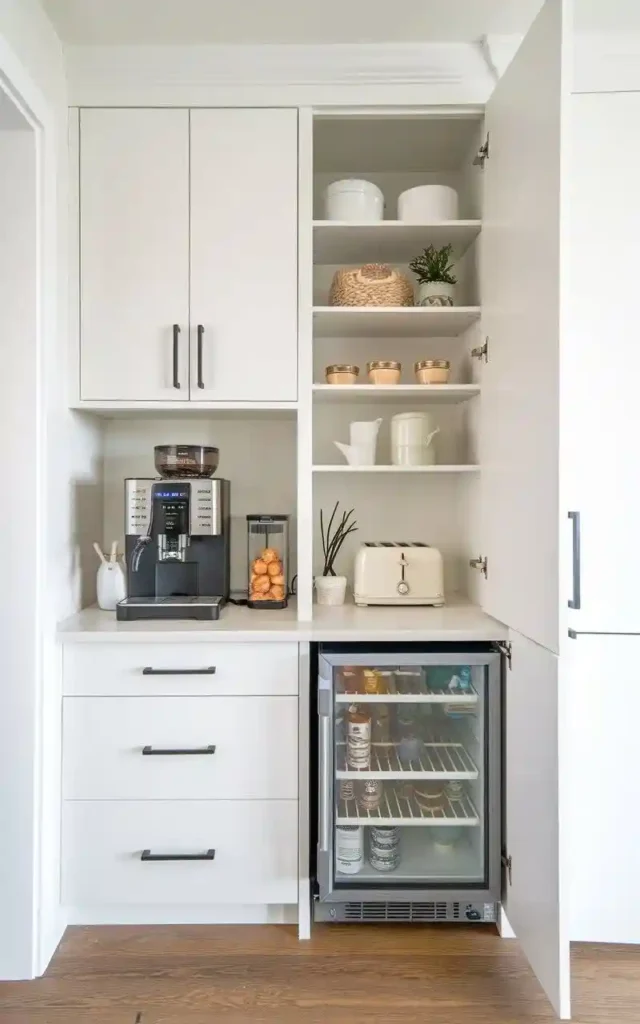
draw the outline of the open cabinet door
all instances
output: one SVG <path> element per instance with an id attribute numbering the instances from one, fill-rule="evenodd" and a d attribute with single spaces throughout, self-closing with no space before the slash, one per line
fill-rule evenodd
<path id="1" fill-rule="evenodd" d="M 559 405 L 561 110 L 564 103 L 562 0 L 548 0 L 487 104 L 486 125 L 489 135 L 489 152 L 484 167 L 484 209 L 482 235 L 481 294 L 484 333 L 488 339 L 488 362 L 481 368 L 482 386 L 480 444 L 483 554 L 487 559 L 487 579 L 482 588 L 483 610 L 550 650 L 558 652 L 558 572 L 559 518 L 558 509 Z"/>
<path id="2" fill-rule="evenodd" d="M 503 903 L 508 919 L 534 972 L 558 1015 L 563 1019 L 570 1018 L 570 958 L 567 896 L 564 881 L 564 843 L 560 828 L 565 816 L 561 811 L 561 753 L 565 726 L 558 682 L 558 656 L 511 630 L 511 668 L 507 670 L 506 693 L 506 772 L 505 845 L 511 868 L 506 871 Z"/>

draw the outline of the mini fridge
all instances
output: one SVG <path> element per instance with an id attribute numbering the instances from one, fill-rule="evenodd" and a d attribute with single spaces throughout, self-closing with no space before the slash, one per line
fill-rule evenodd
<path id="1" fill-rule="evenodd" d="M 477 643 L 464 645 L 319 645 L 317 705 L 318 717 L 318 814 L 314 919 L 324 921 L 496 921 L 501 893 L 501 728 L 502 654 L 493 645 Z"/>

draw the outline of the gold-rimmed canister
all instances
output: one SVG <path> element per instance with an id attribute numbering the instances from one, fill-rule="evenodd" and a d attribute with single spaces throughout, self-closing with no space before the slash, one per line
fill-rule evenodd
<path id="1" fill-rule="evenodd" d="M 359 373 L 359 367 L 351 364 L 333 364 L 326 367 L 325 372 L 326 382 L 331 385 L 351 385 L 356 384 Z"/>
<path id="2" fill-rule="evenodd" d="M 446 360 L 434 360 L 426 359 L 418 361 L 414 364 L 414 369 L 417 382 L 421 384 L 447 384 L 449 379 L 450 371 L 450 362 Z"/>
<path id="3" fill-rule="evenodd" d="M 401 363 L 396 361 L 385 361 L 378 360 L 367 363 L 367 370 L 370 383 L 377 385 L 395 385 L 399 384 L 401 375 Z"/>

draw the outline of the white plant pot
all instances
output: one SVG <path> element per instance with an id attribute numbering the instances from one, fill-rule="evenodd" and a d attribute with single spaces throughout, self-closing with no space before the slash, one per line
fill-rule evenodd
<path id="1" fill-rule="evenodd" d="M 347 580 L 346 576 L 317 576 L 315 580 L 318 604 L 326 606 L 339 606 L 344 604 L 345 600 Z"/>
<path id="2" fill-rule="evenodd" d="M 424 306 L 449 307 L 454 305 L 455 286 L 444 282 L 421 282 L 419 285 L 418 298 L 418 306 Z"/>

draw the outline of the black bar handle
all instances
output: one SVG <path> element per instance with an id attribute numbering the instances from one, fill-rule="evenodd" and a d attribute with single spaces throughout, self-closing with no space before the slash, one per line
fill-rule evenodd
<path id="1" fill-rule="evenodd" d="M 179 668 L 157 669 L 147 666 L 142 669 L 142 674 L 147 676 L 150 675 L 164 676 L 183 675 L 211 675 L 215 674 L 216 670 L 215 666 L 211 666 L 203 668 L 197 668 L 181 669 Z"/>
<path id="2" fill-rule="evenodd" d="M 150 849 L 146 849 L 141 852 L 140 860 L 144 862 L 190 861 L 213 861 L 215 857 L 215 849 L 208 849 L 205 853 L 187 854 L 153 854 Z"/>
<path id="3" fill-rule="evenodd" d="M 179 342 L 180 326 L 174 323 L 173 328 L 173 387 L 180 390 L 181 386 L 179 379 Z"/>
<path id="4" fill-rule="evenodd" d="M 199 389 L 204 389 L 205 386 L 203 378 L 203 346 L 204 326 L 200 323 L 197 327 L 197 385 Z"/>
<path id="5" fill-rule="evenodd" d="M 163 756 L 167 755 L 214 755 L 216 750 L 216 745 L 209 745 L 205 747 L 195 748 L 157 748 L 147 745 L 142 748 L 142 754 L 146 756 L 157 755 Z"/>
<path id="6" fill-rule="evenodd" d="M 568 608 L 578 611 L 581 607 L 581 561 L 580 538 L 580 513 L 576 511 L 569 511 L 567 516 L 572 522 L 572 586 L 573 596 L 568 602 Z"/>

